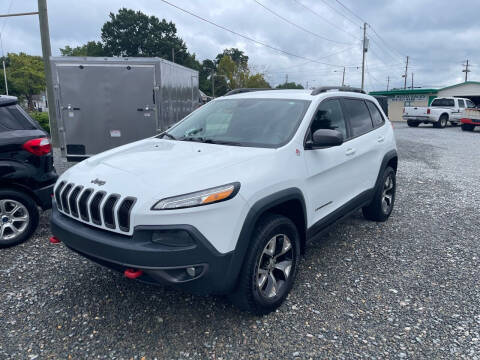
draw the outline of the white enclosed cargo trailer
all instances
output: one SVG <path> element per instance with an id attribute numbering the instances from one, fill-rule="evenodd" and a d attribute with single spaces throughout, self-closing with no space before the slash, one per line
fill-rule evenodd
<path id="1" fill-rule="evenodd" d="M 154 135 L 166 129 L 194 110 L 199 104 L 198 72 L 174 63 L 158 58 L 107 58 L 85 57 L 51 57 L 56 102 L 55 106 L 62 154 L 69 160 L 75 161 L 124 144 Z"/>

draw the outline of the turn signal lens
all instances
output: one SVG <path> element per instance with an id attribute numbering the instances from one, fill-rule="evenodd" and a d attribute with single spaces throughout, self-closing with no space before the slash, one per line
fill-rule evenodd
<path id="1" fill-rule="evenodd" d="M 210 204 L 230 199 L 234 197 L 240 188 L 240 184 L 237 182 L 196 192 L 164 199 L 156 203 L 152 208 L 152 210 L 164 210 L 186 208 Z"/>
<path id="2" fill-rule="evenodd" d="M 23 144 L 23 149 L 37 156 L 40 156 L 45 155 L 51 152 L 51 146 L 50 142 L 48 138 L 39 138 L 35 139 L 32 139 L 28 141 Z"/>

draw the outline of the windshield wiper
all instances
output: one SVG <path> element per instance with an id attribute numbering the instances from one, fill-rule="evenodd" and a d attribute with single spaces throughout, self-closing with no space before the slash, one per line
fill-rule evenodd
<path id="1" fill-rule="evenodd" d="M 218 140 L 207 138 L 202 142 L 207 143 L 225 145 L 239 146 L 243 146 L 243 144 L 239 142 L 223 140 Z"/>
<path id="2" fill-rule="evenodd" d="M 205 142 L 205 139 L 202 137 L 197 137 L 189 136 L 185 136 L 187 137 L 183 137 L 178 140 L 184 141 L 188 141 L 201 142 Z"/>
<path id="3" fill-rule="evenodd" d="M 173 140 L 177 140 L 176 137 L 175 137 L 172 135 L 166 132 L 160 135 L 163 137 L 167 137 Z"/>

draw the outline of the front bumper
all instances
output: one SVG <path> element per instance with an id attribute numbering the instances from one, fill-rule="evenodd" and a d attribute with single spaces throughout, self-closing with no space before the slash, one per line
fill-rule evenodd
<path id="1" fill-rule="evenodd" d="M 465 124 L 474 125 L 480 125 L 480 119 L 463 118 L 461 119 L 461 123 Z"/>
<path id="2" fill-rule="evenodd" d="M 233 253 L 220 254 L 195 227 L 188 225 L 137 226 L 131 236 L 123 235 L 89 226 L 64 215 L 59 212 L 54 204 L 52 211 L 51 220 L 51 229 L 53 234 L 68 247 L 86 258 L 115 270 L 122 272 L 130 268 L 141 270 L 143 273 L 138 279 L 146 282 L 171 284 L 190 292 L 202 294 L 214 293 L 219 294 L 228 292 L 234 286 L 235 278 L 229 275 L 232 263 Z M 152 242 L 152 237 L 154 233 L 177 231 L 186 231 L 192 240 L 191 244 L 181 247 L 167 246 Z M 188 275 L 186 271 L 188 267 L 194 267 L 198 271 L 195 276 Z"/>

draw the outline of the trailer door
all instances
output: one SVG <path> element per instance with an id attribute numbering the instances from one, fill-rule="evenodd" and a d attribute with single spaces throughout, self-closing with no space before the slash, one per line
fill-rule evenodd
<path id="1" fill-rule="evenodd" d="M 60 102 L 60 109 L 64 130 L 64 136 L 67 157 L 90 156 L 127 143 L 155 135 L 157 127 L 157 115 L 154 95 L 155 73 L 154 65 L 110 64 L 60 64 L 56 65 L 59 86 Z"/>

